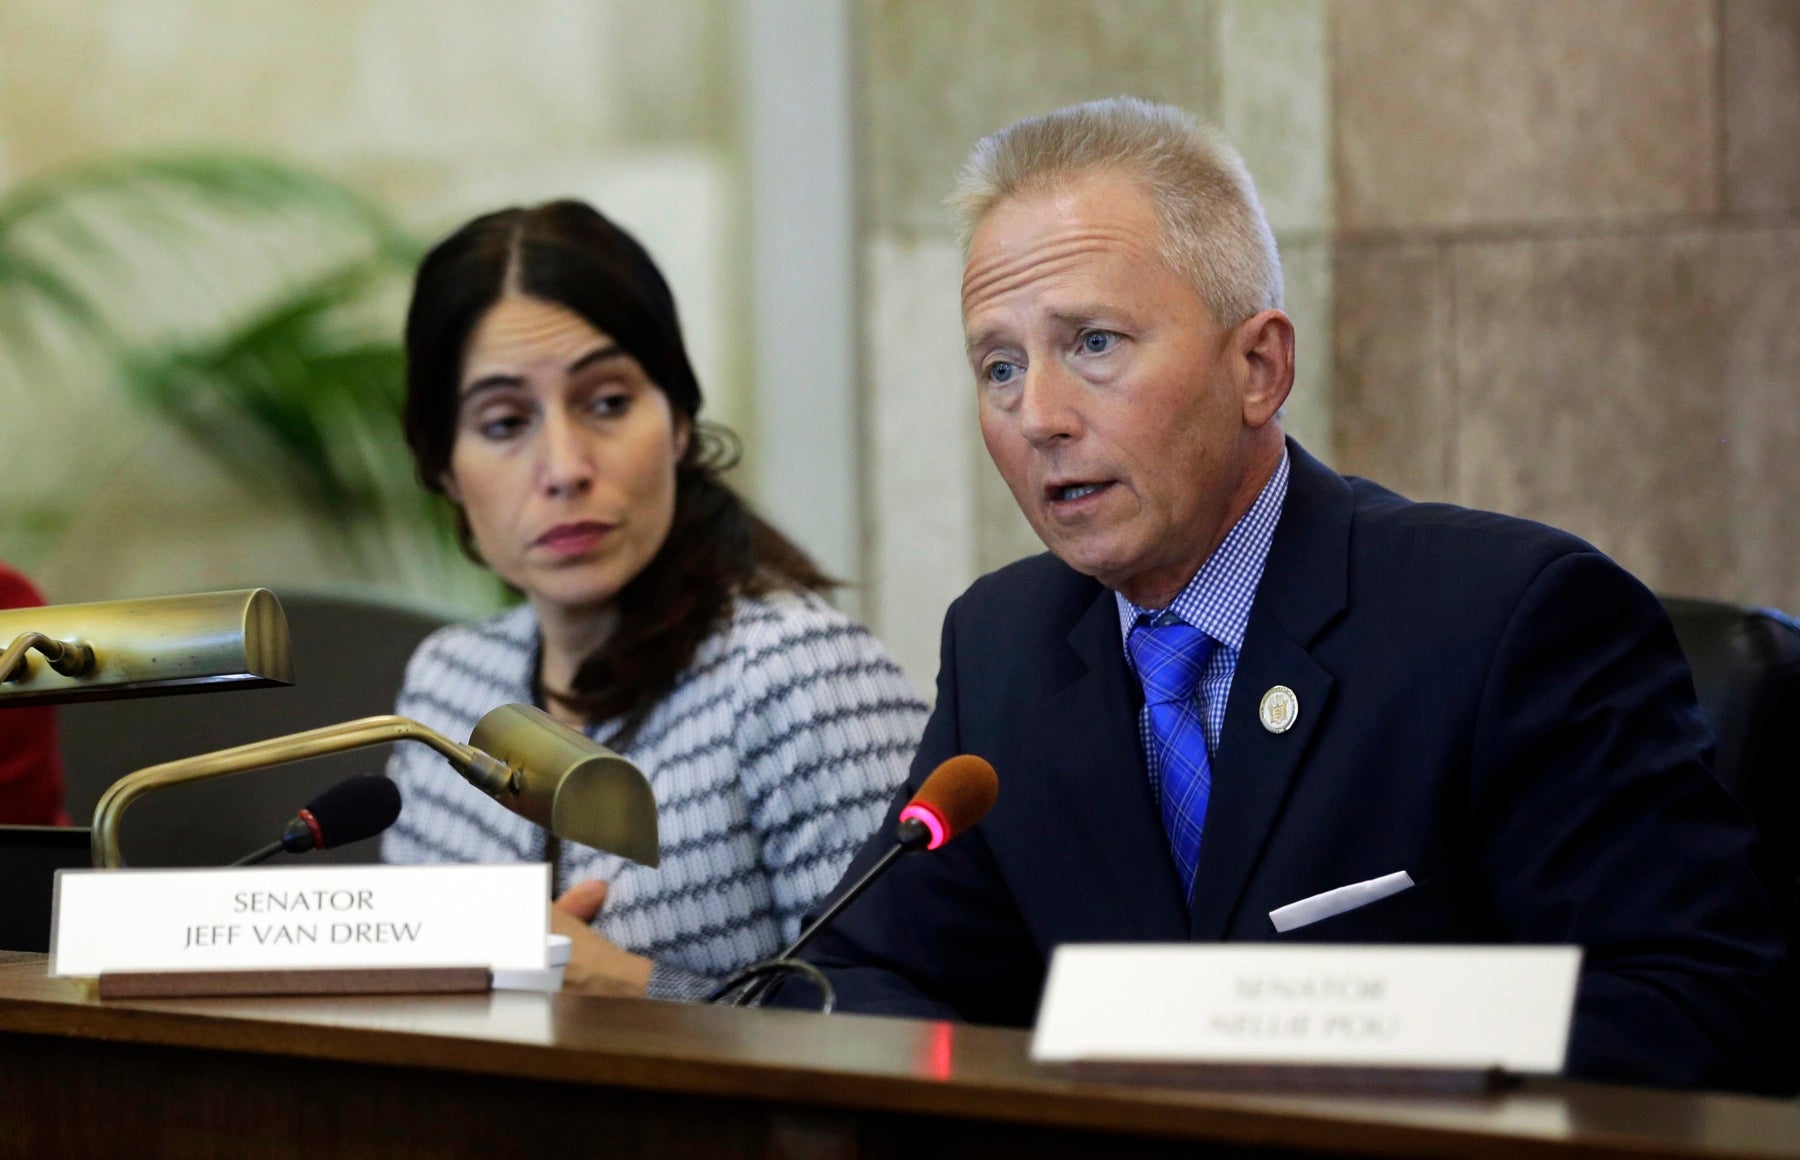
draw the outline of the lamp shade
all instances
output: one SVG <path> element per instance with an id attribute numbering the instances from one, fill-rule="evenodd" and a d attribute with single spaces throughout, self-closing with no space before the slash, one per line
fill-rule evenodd
<path id="1" fill-rule="evenodd" d="M 292 684 L 293 674 L 287 619 L 276 596 L 265 588 L 225 592 L 0 610 L 0 655 L 8 656 L 9 679 L 0 680 L 0 706 L 93 700 Z M 92 655 L 79 671 L 62 673 L 42 655 L 43 650 L 67 645 Z M 25 639 L 47 638 L 47 644 L 18 648 Z"/>
<path id="2" fill-rule="evenodd" d="M 659 853 L 656 802 L 645 776 L 630 762 L 533 706 L 509 703 L 489 712 L 478 722 L 469 739 L 470 747 L 497 758 L 515 773 L 514 792 L 496 796 L 504 805 L 558 836 L 619 855 L 648 866 L 658 865 Z"/>

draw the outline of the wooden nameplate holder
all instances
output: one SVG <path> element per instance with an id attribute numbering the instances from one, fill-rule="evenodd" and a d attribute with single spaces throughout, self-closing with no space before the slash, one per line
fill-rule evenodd
<path id="1" fill-rule="evenodd" d="M 1152 1061 L 1081 1062 L 1041 1065 L 1084 1081 L 1110 1084 L 1239 1092 L 1297 1093 L 1328 1095 L 1481 1095 L 1504 1090 L 1517 1084 L 1518 1077 L 1498 1069 L 1394 1067 L 1341 1065 L 1184 1063 Z"/>
<path id="2" fill-rule="evenodd" d="M 491 971 L 486 967 L 325 968 L 186 971 L 106 971 L 98 976 L 97 994 L 100 999 L 130 999 L 193 997 L 391 994 L 415 995 L 488 992 L 491 988 Z"/>

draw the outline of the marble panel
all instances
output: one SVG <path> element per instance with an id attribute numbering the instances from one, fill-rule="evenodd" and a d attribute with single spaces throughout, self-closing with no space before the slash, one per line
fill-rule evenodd
<path id="1" fill-rule="evenodd" d="M 1334 276 L 1331 243 L 1323 241 L 1296 242 L 1280 241 L 1284 281 L 1285 308 L 1296 328 L 1296 381 L 1281 416 L 1284 431 L 1325 462 L 1335 462 L 1333 411 L 1333 323 Z"/>
<path id="2" fill-rule="evenodd" d="M 1800 4 L 1790 0 L 1726 0 L 1723 9 L 1724 138 L 1727 206 L 1733 211 L 1800 212 Z"/>
<path id="3" fill-rule="evenodd" d="M 736 42 L 741 34 L 735 5 L 727 0 L 660 0 L 650 4 L 614 1 L 615 19 L 605 51 L 612 76 L 609 86 L 620 106 L 618 130 L 625 140 L 662 144 L 672 141 L 702 141 L 722 147 L 734 143 L 739 127 L 735 107 L 739 91 Z"/>
<path id="4" fill-rule="evenodd" d="M 1738 231 L 1721 238 L 1719 262 L 1734 297 L 1719 340 L 1725 351 L 1716 404 L 1728 409 L 1728 479 L 1726 519 L 1732 531 L 1737 565 L 1732 585 L 1712 594 L 1754 605 L 1773 605 L 1800 616 L 1800 319 L 1794 304 L 1800 301 L 1800 227 Z"/>
<path id="5" fill-rule="evenodd" d="M 1455 499 L 1456 414 L 1452 338 L 1451 266 L 1445 248 L 1426 242 L 1370 243 L 1339 242 L 1335 252 L 1332 417 L 1338 470 L 1373 479 L 1414 499 Z"/>
<path id="6" fill-rule="evenodd" d="M 967 152 L 980 137 L 1024 117 L 1082 101 L 1126 93 L 1179 105 L 1202 116 L 1217 116 L 1217 0 L 937 0 L 929 5 L 901 0 L 865 0 L 859 7 L 859 54 L 863 79 L 864 191 L 874 226 L 886 230 L 923 230 L 943 235 L 954 229 L 944 203 Z"/>
<path id="7" fill-rule="evenodd" d="M 962 264 L 958 246 L 946 239 L 910 242 L 878 237 L 866 247 L 865 380 L 867 522 L 865 526 L 870 590 L 863 606 L 871 626 L 927 698 L 933 695 L 942 617 L 951 603 L 979 573 L 981 556 L 977 477 L 987 466 L 977 430 L 973 384 L 963 351 L 959 292 Z"/>
<path id="8" fill-rule="evenodd" d="M 1730 474 L 1731 409 L 1724 401 L 1737 388 L 1727 377 L 1737 294 L 1714 234 L 1686 232 L 1675 234 L 1458 244 L 1454 250 L 1455 349 L 1458 417 L 1456 476 L 1462 502 L 1536 518 L 1595 542 L 1659 592 L 1707 595 L 1729 587 L 1736 568 Z"/>
<path id="9" fill-rule="evenodd" d="M 592 152 L 607 145 L 657 138 L 720 139 L 728 129 L 735 88 L 723 0 L 676 0 L 651 6 L 619 0 L 526 0 L 500 7 L 480 0 L 331 0 L 299 5 L 247 6 L 231 0 L 171 0 L 140 4 L 87 0 L 16 0 L 0 7 L 0 41 L 16 48 L 0 81 L 0 132 L 19 171 L 32 172 L 77 160 L 98 147 L 230 144 L 345 168 L 358 158 L 476 155 L 493 165 L 554 150 Z"/>
<path id="10" fill-rule="evenodd" d="M 1342 0 L 1331 6 L 1337 216 L 1340 227 L 1352 230 L 1630 219 L 1713 210 L 1716 202 L 1715 7 L 1708 0 Z"/>
<path id="11" fill-rule="evenodd" d="M 1333 211 L 1329 45 L 1327 7 L 1324 0 L 1223 0 L 1220 10 L 1218 61 L 1220 126 L 1246 158 L 1273 229 L 1280 235 L 1329 232 Z"/>
<path id="12" fill-rule="evenodd" d="M 298 151 L 294 142 L 314 139 L 318 124 L 342 125 L 352 113 L 345 98 L 356 68 L 350 48 L 357 8 L 296 5 L 254 9 L 210 0 L 181 0 L 160 4 L 120 4 L 94 0 L 16 0 L 0 5 L 0 42 L 8 46 L 6 69 L 0 73 L 0 131 L 20 176 L 84 160 L 97 144 L 141 148 L 177 142 L 225 142 Z M 283 70 L 304 63 L 304 71 Z"/>
<path id="13" fill-rule="evenodd" d="M 323 127 L 333 147 L 410 154 L 479 156 L 497 168 L 518 160 L 536 161 L 554 149 L 588 152 L 626 137 L 619 87 L 625 76 L 616 63 L 631 50 L 621 42 L 629 9 L 621 3 L 594 4 L 585 0 L 532 0 L 500 7 L 475 0 L 447 0 L 423 6 L 417 0 L 359 0 L 366 12 L 355 26 L 350 47 L 357 66 L 349 101 L 357 116 L 354 124 Z M 278 58 L 274 67 L 293 67 Z"/>

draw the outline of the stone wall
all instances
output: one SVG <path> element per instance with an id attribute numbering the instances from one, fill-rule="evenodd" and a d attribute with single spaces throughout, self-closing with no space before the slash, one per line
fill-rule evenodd
<path id="1" fill-rule="evenodd" d="M 1022 116 L 1119 91 L 1175 103 L 1220 123 L 1245 153 L 1279 237 L 1298 336 L 1299 382 L 1285 418 L 1290 432 L 1340 470 L 1373 477 L 1417 498 L 1447 500 L 1539 518 L 1587 537 L 1661 591 L 1800 608 L 1800 6 L 1795 0 L 1207 0 L 1182 4 L 1157 0 L 862 0 L 861 15 L 865 352 L 870 457 L 866 463 L 874 621 L 917 677 L 932 673 L 941 610 L 976 575 L 1039 548 L 980 447 L 958 325 L 959 252 L 942 201 L 965 150 L 981 135 Z"/>
<path id="2" fill-rule="evenodd" d="M 1789 0 L 1344 0 L 1332 5 L 1333 135 L 1337 197 L 1334 406 L 1337 466 L 1388 482 L 1409 494 L 1526 515 L 1577 532 L 1619 560 L 1659 592 L 1800 607 L 1800 5 Z"/>

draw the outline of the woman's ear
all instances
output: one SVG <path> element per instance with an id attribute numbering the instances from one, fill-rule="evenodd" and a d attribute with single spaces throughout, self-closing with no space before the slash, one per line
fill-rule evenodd
<path id="1" fill-rule="evenodd" d="M 674 448 L 677 461 L 685 457 L 692 437 L 695 420 L 690 416 L 678 412 L 675 419 L 674 432 Z"/>
<path id="2" fill-rule="evenodd" d="M 437 478 L 444 495 L 453 503 L 459 507 L 463 506 L 459 488 L 451 471 L 447 469 Z"/>

